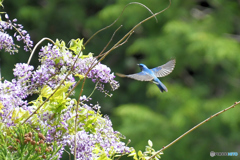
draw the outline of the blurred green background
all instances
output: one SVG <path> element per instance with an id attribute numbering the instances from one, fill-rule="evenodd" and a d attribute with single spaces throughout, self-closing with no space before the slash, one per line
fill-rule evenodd
<path id="1" fill-rule="evenodd" d="M 138 150 L 144 150 L 148 140 L 151 139 L 156 150 L 162 148 L 195 125 L 217 112 L 240 100 L 240 81 L 239 77 L 240 69 L 240 1 L 212 0 L 184 0 L 173 0 L 170 9 L 157 16 L 158 22 L 152 19 L 138 27 L 127 43 L 113 51 L 102 63 L 106 64 L 115 72 L 130 74 L 140 71 L 136 63 L 143 63 L 152 68 L 163 64 L 172 58 L 176 58 L 176 67 L 171 74 L 161 79 L 170 92 L 161 93 L 156 85 L 149 83 L 115 77 L 120 83 L 121 87 L 113 93 L 113 97 L 106 97 L 98 91 L 94 92 L 92 102 L 99 102 L 102 107 L 102 113 L 109 115 L 113 122 L 113 127 L 126 136 L 126 142 L 131 139 L 129 146 L 133 146 Z M 71 0 L 26 0 L 16 1 L 4 0 L 4 10 L 9 14 L 10 19 L 17 18 L 19 23 L 23 24 L 26 30 L 28 30 L 35 44 L 43 37 L 48 37 L 54 40 L 58 38 L 67 42 L 72 39 L 81 38 L 87 39 L 98 30 L 112 23 L 120 14 L 124 6 L 128 4 L 131 0 L 93 0 L 89 1 Z M 238 106 L 208 122 L 191 133 L 169 148 L 165 150 L 162 159 L 172 159 L 176 160 L 189 159 L 199 160 L 206 159 L 239 159 L 240 153 L 240 107 Z M 86 47 L 85 53 L 92 52 L 98 55 L 107 43 L 116 29 L 122 24 L 123 26 L 116 34 L 110 46 L 116 42 L 128 32 L 132 27 L 145 18 L 151 15 L 146 9 L 139 5 L 130 5 L 126 9 L 119 21 L 110 28 L 97 35 Z M 11 56 L 7 53 L 1 53 L 1 73 L 4 78 L 9 80 L 14 77 L 10 74 L 15 62 L 27 62 L 29 54 L 20 50 L 20 53 Z M 148 7 L 155 13 L 167 7 L 169 2 L 165 0 L 138 0 Z M 238 157 L 210 157 L 210 151 L 221 152 L 238 152 Z M 87 81 L 84 91 L 86 95 L 90 94 L 94 85 L 91 81 Z M 37 54 L 30 64 L 38 65 Z M 68 159 L 67 155 L 61 159 Z"/>

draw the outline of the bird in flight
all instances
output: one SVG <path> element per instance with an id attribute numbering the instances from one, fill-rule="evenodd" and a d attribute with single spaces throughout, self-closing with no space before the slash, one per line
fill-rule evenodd
<path id="1" fill-rule="evenodd" d="M 162 65 L 151 69 L 149 69 L 146 65 L 142 64 L 138 64 L 141 70 L 141 72 L 133 74 L 127 75 L 122 74 L 118 73 L 115 73 L 119 76 L 122 77 L 126 77 L 141 81 L 151 81 L 156 84 L 159 88 L 161 92 L 168 91 L 166 87 L 158 78 L 158 77 L 162 77 L 166 76 L 172 72 L 175 66 L 176 61 L 177 60 L 173 59 Z"/>

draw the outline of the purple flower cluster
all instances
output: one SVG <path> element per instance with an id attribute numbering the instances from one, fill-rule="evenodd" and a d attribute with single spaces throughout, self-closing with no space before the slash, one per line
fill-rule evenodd
<path id="1" fill-rule="evenodd" d="M 13 41 L 12 37 L 6 33 L 0 31 L 0 47 L 1 51 L 3 49 L 5 49 L 5 51 L 11 53 L 9 54 L 14 54 L 12 53 L 17 52 L 17 50 Z"/>
<path id="2" fill-rule="evenodd" d="M 103 64 L 97 62 L 97 60 L 93 57 L 88 57 L 90 58 L 80 59 L 78 60 L 75 66 L 74 71 L 79 74 L 83 75 L 87 74 L 87 78 L 91 78 L 94 83 L 96 82 L 100 82 L 97 87 L 99 90 L 105 93 L 107 93 L 108 92 L 104 90 L 104 85 L 105 83 L 109 83 L 111 86 L 112 90 L 116 90 L 119 86 L 119 83 L 113 79 L 115 78 L 115 77 L 113 73 L 109 73 L 111 72 L 110 68 Z M 94 68 L 90 70 L 91 67 L 94 66 L 95 64 L 95 67 Z M 87 73 L 89 71 L 88 75 Z"/>
<path id="3" fill-rule="evenodd" d="M 33 66 L 23 63 L 17 63 L 15 66 L 14 70 L 13 68 L 13 73 L 16 78 L 17 76 L 18 82 L 22 82 L 21 83 L 25 85 L 23 86 L 27 86 L 27 84 L 25 83 L 29 82 L 32 75 L 32 72 L 34 68 Z"/>
<path id="4" fill-rule="evenodd" d="M 130 153 L 131 149 L 130 148 L 125 146 L 125 143 L 121 142 L 119 138 L 123 136 L 118 131 L 114 131 L 112 127 L 112 123 L 108 116 L 103 117 L 105 118 L 101 118 L 97 120 L 98 125 L 96 129 L 96 143 L 99 144 L 102 149 L 106 152 L 107 156 L 112 156 L 110 153 L 113 151 L 119 154 L 123 154 Z"/>
<path id="5" fill-rule="evenodd" d="M 13 80 L 10 82 L 6 80 L 2 83 L 1 81 L 0 84 L 0 101 L 4 107 L 2 109 L 3 113 L 0 113 L 1 119 L 2 120 L 1 122 L 6 124 L 8 127 L 12 125 L 14 125 L 11 119 L 11 114 L 13 110 L 18 108 L 21 107 L 25 109 L 27 109 L 27 101 L 24 100 L 24 97 L 26 97 L 26 92 L 25 94 L 26 89 L 21 86 L 17 81 Z"/>
<path id="6" fill-rule="evenodd" d="M 108 83 L 115 91 L 119 86 L 118 82 L 114 80 L 115 76 L 107 66 L 98 62 L 96 58 L 90 56 L 79 57 L 68 50 L 64 50 L 55 45 L 48 44 L 47 46 L 43 47 L 39 53 L 39 60 L 41 64 L 34 70 L 33 66 L 27 64 L 21 63 L 16 64 L 13 73 L 16 78 L 10 82 L 8 81 L 0 82 L 0 102 L 3 106 L 1 114 L 0 122 L 4 123 L 8 126 L 16 125 L 12 119 L 12 115 L 13 111 L 19 111 L 20 109 L 32 113 L 42 102 L 41 95 L 39 99 L 32 101 L 31 105 L 25 100 L 29 95 L 36 94 L 41 94 L 41 91 L 44 86 L 48 86 L 52 89 L 55 89 L 66 76 L 65 83 L 76 84 L 75 76 L 80 75 L 89 79 L 90 79 L 97 84 L 98 89 L 106 93 L 103 86 Z M 77 124 L 77 131 L 76 135 L 77 141 L 77 159 L 92 159 L 100 157 L 103 154 L 109 157 L 114 156 L 115 153 L 120 154 L 124 154 L 129 153 L 131 149 L 122 142 L 120 140 L 120 133 L 113 130 L 111 120 L 107 117 L 102 117 L 99 112 L 100 107 L 97 103 L 95 106 L 86 104 L 90 99 L 83 95 L 80 99 L 79 113 L 78 114 L 79 118 Z M 70 146 L 72 154 L 74 151 L 74 135 L 75 131 L 74 126 L 76 114 L 75 109 L 77 103 L 75 99 L 68 98 L 64 98 L 65 92 L 62 93 L 63 100 L 57 98 L 50 100 L 43 105 L 35 116 L 35 121 L 31 122 L 32 118 L 27 122 L 38 124 L 42 128 L 47 129 L 47 133 L 46 137 L 48 142 L 56 141 L 64 147 L 57 153 L 61 157 L 65 146 Z"/>
<path id="7" fill-rule="evenodd" d="M 82 107 L 78 108 L 80 113 L 78 118 L 83 120 L 78 122 L 78 127 L 76 135 L 77 142 L 76 145 L 77 155 L 77 159 L 83 159 L 90 160 L 101 157 L 103 154 L 111 158 L 115 154 L 126 154 L 130 153 L 132 149 L 128 147 L 124 143 L 120 141 L 121 135 L 119 132 L 113 130 L 111 120 L 107 116 L 103 117 L 92 109 L 93 108 L 99 108 L 99 105 L 97 104 L 93 107 L 91 107 L 85 103 L 81 103 Z M 63 146 L 61 150 L 57 153 L 61 158 L 61 155 L 65 146 L 70 146 L 71 153 L 74 154 L 75 139 L 75 135 L 73 134 L 74 126 L 73 124 L 75 121 L 74 117 L 76 116 L 74 108 L 74 100 L 69 100 L 68 107 L 62 111 L 58 119 L 61 119 L 56 126 L 56 119 L 51 119 L 51 114 L 47 114 L 45 109 L 40 110 L 40 112 L 44 112 L 42 119 L 42 124 L 45 128 L 49 128 L 47 134 L 47 141 L 50 142 L 57 140 L 58 144 Z M 91 124 L 93 130 L 86 130 L 87 121 L 92 121 L 92 119 L 88 117 L 96 117 L 96 121 Z M 86 95 L 80 98 L 87 101 Z"/>
<path id="8" fill-rule="evenodd" d="M 103 119 L 103 117 L 99 118 L 98 119 L 96 123 L 96 132 L 89 133 L 84 130 L 77 132 L 77 159 L 85 159 L 90 160 L 101 157 L 102 154 L 106 155 L 107 157 L 111 157 L 115 154 L 126 154 L 130 153 L 132 149 L 128 147 L 124 143 L 120 141 L 120 135 L 122 135 L 118 132 L 113 130 L 112 125 L 112 124 L 109 118 L 105 116 Z M 75 145 L 74 140 L 74 136 L 73 134 L 70 138 L 69 144 L 71 152 L 74 153 L 74 147 Z"/>
<path id="9" fill-rule="evenodd" d="M 1 116 L 3 121 L 7 122 L 7 126 L 14 125 L 10 115 L 13 111 L 14 110 L 21 108 L 27 111 L 32 112 L 32 108 L 27 107 L 28 105 L 27 101 L 25 100 L 29 94 L 32 94 L 28 88 L 28 82 L 30 78 L 32 73 L 33 67 L 26 64 L 19 63 L 15 65 L 15 68 L 13 73 L 17 78 L 18 79 L 13 79 L 11 82 L 6 80 L 3 82 L 0 81 L 0 101 L 4 107 L 2 108 L 3 113 L 0 113 Z"/>
<path id="10" fill-rule="evenodd" d="M 47 44 L 49 45 L 42 48 L 40 53 L 39 53 L 41 65 L 33 75 L 32 82 L 36 82 L 40 84 L 40 85 L 47 84 L 53 88 L 66 76 L 71 69 L 75 61 L 76 61 L 76 62 L 73 68 L 72 74 L 69 75 L 66 80 L 68 81 L 75 82 L 74 75 L 78 74 L 83 76 L 87 76 L 87 78 L 91 78 L 94 83 L 99 82 L 98 84 L 101 85 L 106 83 L 110 84 L 113 90 L 117 89 L 119 87 L 119 83 L 113 79 L 116 77 L 111 72 L 110 68 L 103 64 L 97 62 L 97 60 L 93 57 L 89 56 L 88 58 L 82 58 L 77 56 L 73 56 L 72 52 L 71 52 L 67 50 L 62 51 L 61 49 L 56 46 L 51 45 L 53 44 Z M 104 87 L 97 87 L 102 91 L 104 91 Z M 54 74 L 55 75 L 54 78 L 52 78 Z M 92 69 L 90 68 L 95 65 Z M 77 57 L 77 61 L 76 60 Z"/>
<path id="11" fill-rule="evenodd" d="M 76 136 L 77 140 L 77 149 L 76 147 L 77 151 L 77 156 L 76 156 L 78 160 L 84 159 L 87 160 L 92 160 L 93 158 L 93 148 L 95 144 L 94 141 L 93 136 L 92 134 L 88 134 L 84 131 L 79 131 Z M 71 151 L 73 155 L 74 153 L 74 145 L 75 147 L 74 138 L 74 134 L 71 138 L 71 140 L 69 146 L 71 146 Z"/>
<path id="12" fill-rule="evenodd" d="M 29 48 L 30 50 L 32 46 L 33 48 L 33 43 L 31 40 L 29 35 L 26 30 L 23 30 L 23 26 L 21 24 L 17 24 L 17 19 L 10 20 L 7 14 L 5 14 L 6 21 L 0 21 L 0 49 L 5 49 L 5 51 L 10 53 L 11 54 L 15 54 L 13 53 L 17 52 L 16 46 L 13 41 L 12 37 L 7 34 L 6 31 L 8 29 L 13 30 L 11 29 L 15 29 L 17 31 L 14 33 L 14 37 L 16 37 L 17 41 L 23 41 L 25 45 L 24 48 L 25 51 L 29 51 Z"/>

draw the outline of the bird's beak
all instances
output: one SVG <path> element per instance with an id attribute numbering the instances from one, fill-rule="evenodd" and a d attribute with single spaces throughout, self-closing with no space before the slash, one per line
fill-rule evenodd
<path id="1" fill-rule="evenodd" d="M 139 66 L 141 64 L 136 64 Z"/>

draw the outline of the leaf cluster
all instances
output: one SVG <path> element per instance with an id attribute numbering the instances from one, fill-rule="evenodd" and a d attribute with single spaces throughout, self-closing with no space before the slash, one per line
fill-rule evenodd
<path id="1" fill-rule="evenodd" d="M 44 129 L 42 133 L 39 130 L 38 132 L 31 127 L 33 126 L 27 125 L 27 124 L 14 126 L 7 128 L 2 124 L 1 127 L 2 131 L 0 134 L 0 141 L 1 145 L 0 150 L 0 159 L 7 160 L 32 160 L 49 159 L 47 160 L 54 159 L 58 159 L 58 155 L 56 154 L 61 148 L 61 146 L 59 146 L 54 142 L 50 145 L 45 141 L 46 139 L 44 135 Z"/>

